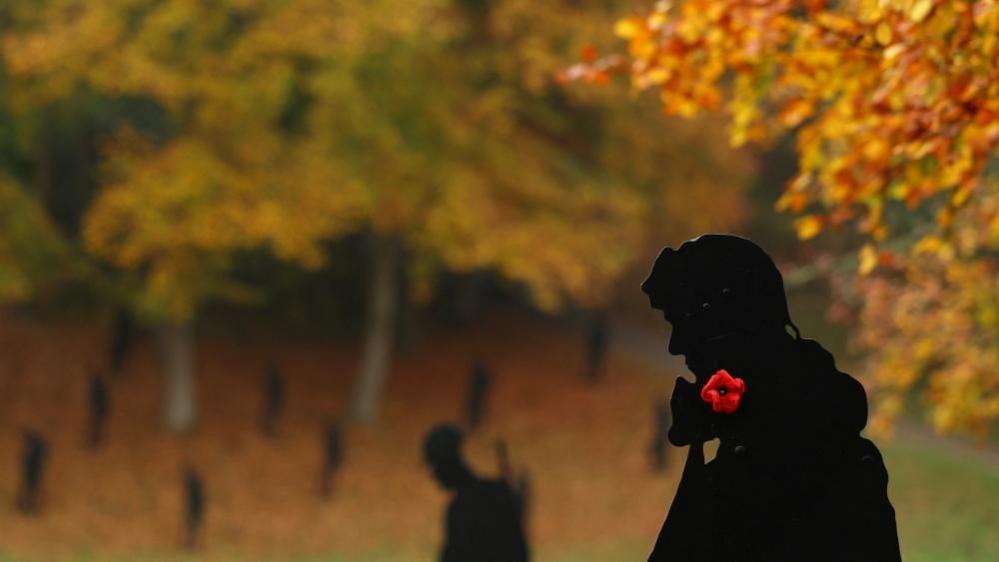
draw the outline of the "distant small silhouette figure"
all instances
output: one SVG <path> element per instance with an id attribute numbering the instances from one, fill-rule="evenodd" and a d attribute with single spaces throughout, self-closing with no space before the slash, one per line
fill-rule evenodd
<path id="1" fill-rule="evenodd" d="M 48 454 L 48 445 L 42 436 L 33 430 L 27 429 L 23 433 L 22 469 L 21 482 L 16 498 L 16 507 L 21 513 L 28 514 L 36 513 L 40 506 L 41 489 L 45 466 Z"/>
<path id="2" fill-rule="evenodd" d="M 650 461 L 651 467 L 654 472 L 661 472 L 665 470 L 667 466 L 668 438 L 668 433 L 671 422 L 668 400 L 664 400 L 655 404 L 653 410 L 653 436 L 650 445 Z"/>
<path id="3" fill-rule="evenodd" d="M 492 376 L 489 369 L 482 360 L 476 360 L 473 365 L 470 374 L 466 402 L 466 420 L 470 428 L 474 428 L 480 425 L 485 414 L 487 400 L 492 382 Z"/>
<path id="4" fill-rule="evenodd" d="M 603 311 L 594 315 L 590 322 L 586 339 L 585 375 L 587 380 L 593 382 L 599 379 L 602 372 L 608 346 L 609 332 L 606 315 Z"/>
<path id="5" fill-rule="evenodd" d="M 685 242 L 677 251 L 667 247 L 660 254 L 642 288 L 672 327 L 668 348 L 670 354 L 683 355 L 696 383 L 678 377 L 671 400 L 672 422 L 668 437 L 675 446 L 689 446 L 687 459 L 673 502 L 649 560 L 653 562 L 719 561 L 772 562 L 896 562 L 900 560 L 895 514 L 887 495 L 888 475 L 876 445 L 859 435 L 867 420 L 867 399 L 861 383 L 836 368 L 832 355 L 814 341 L 801 338 L 790 318 L 781 275 L 768 255 L 751 241 L 728 235 L 707 235 Z M 721 441 L 715 458 L 705 465 L 703 443 L 716 437 Z"/>
<path id="6" fill-rule="evenodd" d="M 524 532 L 521 509 L 515 494 L 506 482 L 481 479 L 474 474 L 464 461 L 461 450 L 463 434 L 456 426 L 445 424 L 434 427 L 424 440 L 424 457 L 440 485 L 454 494 L 446 511 L 446 537 L 440 556 L 440 562 L 526 562 L 529 558 Z"/>
<path id="7" fill-rule="evenodd" d="M 276 435 L 280 418 L 284 408 L 285 386 L 284 376 L 279 367 L 272 363 L 265 370 L 263 381 L 263 409 L 261 421 L 261 426 L 264 433 L 271 436 Z"/>
<path id="8" fill-rule="evenodd" d="M 343 462 L 343 450 L 342 427 L 339 422 L 334 421 L 328 423 L 324 433 L 323 448 L 323 463 L 320 478 L 320 492 L 322 498 L 327 499 L 332 495 L 335 477 Z"/>
<path id="9" fill-rule="evenodd" d="M 196 549 L 200 541 L 206 507 L 206 495 L 204 483 L 199 473 L 195 467 L 189 466 L 184 469 L 183 482 L 184 516 L 184 547 L 190 550 Z"/>
<path id="10" fill-rule="evenodd" d="M 110 411 L 110 394 L 107 382 L 101 374 L 95 374 L 91 379 L 89 393 L 88 409 L 89 415 L 87 437 L 87 443 L 91 448 L 96 449 L 104 442 L 107 431 L 107 421 Z"/>
<path id="11" fill-rule="evenodd" d="M 122 372 L 124 365 L 133 346 L 135 337 L 135 325 L 131 315 L 123 308 L 116 310 L 113 322 L 108 352 L 109 354 L 109 364 L 112 374 L 116 375 Z"/>

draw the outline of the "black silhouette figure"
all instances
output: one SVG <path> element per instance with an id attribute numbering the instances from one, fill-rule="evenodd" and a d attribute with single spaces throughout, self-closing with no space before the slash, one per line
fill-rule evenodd
<path id="1" fill-rule="evenodd" d="M 668 400 L 664 400 L 654 405 L 653 412 L 653 436 L 650 445 L 650 463 L 651 467 L 654 472 L 661 472 L 665 470 L 667 466 L 668 440 L 668 434 L 671 422 Z"/>
<path id="2" fill-rule="evenodd" d="M 22 474 L 20 487 L 16 497 L 16 507 L 21 513 L 28 514 L 36 513 L 40 506 L 40 501 L 42 482 L 48 451 L 48 445 L 42 436 L 31 429 L 23 431 Z"/>
<path id="3" fill-rule="evenodd" d="M 585 364 L 586 366 L 585 375 L 588 381 L 594 382 L 598 380 L 602 371 L 607 351 L 609 335 L 606 314 L 601 312 L 592 317 L 586 339 L 586 359 Z"/>
<path id="4" fill-rule="evenodd" d="M 523 525 L 526 529 L 526 523 L 531 510 L 533 486 L 530 473 L 527 469 L 523 469 L 518 476 L 514 486 L 514 492 L 520 514 L 522 519 Z"/>
<path id="5" fill-rule="evenodd" d="M 183 479 L 184 531 L 184 546 L 190 550 L 194 550 L 199 543 L 206 507 L 206 496 L 204 483 L 199 473 L 195 467 L 189 466 L 184 469 Z"/>
<path id="6" fill-rule="evenodd" d="M 329 422 L 324 434 L 323 449 L 323 463 L 320 478 L 320 493 L 322 498 L 329 498 L 332 494 L 335 477 L 341 466 L 343 461 L 343 449 L 342 428 L 340 422 Z"/>
<path id="7" fill-rule="evenodd" d="M 466 420 L 469 427 L 474 428 L 480 425 L 485 414 L 486 404 L 491 386 L 492 376 L 489 369 L 481 360 L 477 360 L 473 365 L 469 378 L 469 382 L 466 400 Z"/>
<path id="8" fill-rule="evenodd" d="M 463 434 L 457 427 L 444 424 L 431 429 L 424 442 L 424 457 L 437 481 L 454 494 L 446 511 L 446 538 L 440 557 L 441 562 L 526 562 L 529 558 L 519 502 L 510 486 L 506 482 L 482 479 L 475 475 L 463 460 L 461 449 Z"/>
<path id="9" fill-rule="evenodd" d="M 120 309 L 116 311 L 113 322 L 109 348 L 109 362 L 112 374 L 120 374 L 130 353 L 134 343 L 135 335 L 135 324 L 130 314 L 124 309 Z"/>
<path id="10" fill-rule="evenodd" d="M 276 364 L 269 364 L 265 371 L 263 379 L 263 392 L 264 398 L 261 425 L 263 432 L 268 435 L 273 436 L 277 434 L 278 424 L 284 407 L 285 387 L 284 375 Z"/>
<path id="11" fill-rule="evenodd" d="M 789 315 L 781 275 L 767 253 L 750 241 L 730 235 L 705 235 L 683 244 L 678 250 L 663 249 L 642 289 L 673 327 L 668 347 L 670 354 L 683 355 L 696 380 L 695 384 L 678 377 L 671 400 L 673 419 L 668 438 L 676 446 L 690 446 L 679 486 L 649 561 L 656 562 L 699 561 L 892 562 L 900 560 L 894 511 L 887 496 L 887 473 L 877 446 L 859 435 L 867 420 L 867 399 L 861 383 L 835 368 L 833 357 L 816 342 L 801 338 Z M 704 393 L 714 403 L 710 405 L 701 397 L 702 387 L 721 369 L 744 381 L 744 387 L 726 383 L 717 394 Z M 704 464 L 703 443 L 716 437 L 721 441 L 715 460 Z"/>
<path id="12" fill-rule="evenodd" d="M 89 416 L 87 435 L 87 444 L 94 449 L 98 448 L 105 441 L 107 430 L 107 421 L 110 411 L 110 393 L 107 382 L 99 373 L 91 377 L 88 406 Z"/>
<path id="13" fill-rule="evenodd" d="M 508 448 L 505 439 L 497 439 L 495 447 L 497 456 L 499 480 L 511 488 L 520 513 L 521 513 L 522 520 L 526 521 L 526 516 L 528 507 L 530 488 L 530 479 L 527 470 L 522 470 L 519 475 L 515 476 L 509 459 Z"/>

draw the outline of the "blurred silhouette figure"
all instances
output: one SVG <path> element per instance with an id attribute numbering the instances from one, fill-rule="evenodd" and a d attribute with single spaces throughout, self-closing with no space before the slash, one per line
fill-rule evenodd
<path id="1" fill-rule="evenodd" d="M 531 507 L 533 486 L 530 474 L 527 469 L 522 469 L 514 486 L 514 491 L 522 521 L 522 525 L 526 533 L 527 522 Z"/>
<path id="2" fill-rule="evenodd" d="M 664 472 L 667 466 L 668 435 L 671 419 L 668 400 L 664 400 L 655 404 L 653 408 L 653 435 L 650 446 L 650 463 L 651 467 L 654 472 Z"/>
<path id="3" fill-rule="evenodd" d="M 266 367 L 263 379 L 263 391 L 264 399 L 261 426 L 264 433 L 270 436 L 276 436 L 280 418 L 284 407 L 285 385 L 284 377 L 278 366 L 272 363 Z"/>
<path id="4" fill-rule="evenodd" d="M 496 452 L 499 476 L 501 481 L 511 484 L 512 480 L 512 471 L 509 459 L 508 448 L 505 440 L 501 438 L 496 440 L 495 447 Z"/>
<path id="5" fill-rule="evenodd" d="M 481 479 L 472 472 L 463 459 L 461 449 L 463 434 L 456 426 L 445 424 L 434 427 L 427 435 L 424 442 L 424 458 L 440 485 L 453 494 L 446 512 L 446 536 L 440 557 L 441 562 L 525 562 L 529 559 L 520 506 L 515 494 L 506 482 Z"/>
<path id="6" fill-rule="evenodd" d="M 131 350 L 133 346 L 135 335 L 135 326 L 132 317 L 125 308 L 119 308 L 115 313 L 112 328 L 109 349 L 109 361 L 111 372 L 115 375 L 120 374 Z"/>
<path id="7" fill-rule="evenodd" d="M 323 451 L 323 463 L 320 480 L 320 492 L 322 498 L 327 499 L 332 496 L 334 479 L 342 463 L 343 459 L 342 426 L 339 422 L 333 421 L 328 423 L 324 434 Z"/>
<path id="8" fill-rule="evenodd" d="M 511 488 L 523 520 L 526 521 L 526 517 L 529 499 L 528 495 L 530 485 L 528 472 L 524 470 L 515 478 L 509 459 L 508 448 L 505 439 L 497 439 L 495 447 L 497 456 L 499 477 L 502 482 Z"/>
<path id="9" fill-rule="evenodd" d="M 492 380 L 491 372 L 482 360 L 476 360 L 473 365 L 470 374 L 466 402 L 466 420 L 469 427 L 474 428 L 480 425 L 485 413 L 486 405 Z"/>
<path id="10" fill-rule="evenodd" d="M 21 513 L 28 514 L 36 513 L 40 507 L 41 485 L 48 453 L 47 443 L 41 435 L 33 430 L 25 429 L 23 433 L 23 446 L 21 468 L 21 483 L 16 498 L 16 507 Z"/>
<path id="11" fill-rule="evenodd" d="M 696 383 L 678 377 L 670 403 L 673 419 L 668 438 L 676 446 L 690 446 L 680 483 L 649 561 L 656 562 L 701 561 L 892 562 L 900 560 L 894 511 L 887 496 L 888 475 L 877 447 L 859 434 L 867 419 L 867 399 L 861 383 L 836 368 L 832 356 L 813 340 L 801 339 L 789 316 L 781 275 L 768 255 L 751 241 L 728 235 L 705 235 L 685 243 L 677 250 L 663 249 L 642 288 L 672 327 L 668 349 L 671 354 L 683 355 Z M 703 443 L 716 437 L 721 441 L 715 458 L 705 465 Z"/>
<path id="12" fill-rule="evenodd" d="M 107 431 L 107 421 L 110 411 L 110 395 L 107 382 L 101 374 L 96 374 L 91 377 L 89 392 L 88 410 L 89 414 L 87 437 L 87 442 L 90 448 L 95 449 L 101 446 L 105 439 Z"/>
<path id="13" fill-rule="evenodd" d="M 585 375 L 588 381 L 594 382 L 599 379 L 602 371 L 608 345 L 609 334 L 606 313 L 602 311 L 592 317 L 586 339 L 586 348 Z"/>
<path id="14" fill-rule="evenodd" d="M 190 465 L 185 468 L 183 477 L 184 509 L 184 546 L 189 550 L 194 550 L 199 543 L 206 507 L 206 494 L 202 478 L 196 468 Z"/>

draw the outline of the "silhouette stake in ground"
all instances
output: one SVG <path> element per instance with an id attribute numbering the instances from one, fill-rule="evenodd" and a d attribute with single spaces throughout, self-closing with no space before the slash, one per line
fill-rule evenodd
<path id="1" fill-rule="evenodd" d="M 95 374 L 92 378 L 90 383 L 88 407 L 89 415 L 87 437 L 88 446 L 94 449 L 98 448 L 105 441 L 107 430 L 107 421 L 110 411 L 110 394 L 107 382 L 100 374 Z"/>
<path id="2" fill-rule="evenodd" d="M 261 423 L 262 430 L 266 435 L 273 436 L 277 434 L 279 421 L 284 407 L 285 385 L 284 377 L 279 367 L 274 364 L 269 364 L 265 371 L 263 381 L 263 409 Z"/>
<path id="3" fill-rule="evenodd" d="M 463 433 L 454 425 L 439 425 L 430 431 L 424 441 L 424 458 L 440 485 L 453 494 L 446 512 L 446 537 L 440 556 L 441 562 L 526 562 L 529 557 L 524 533 L 520 502 L 506 482 L 481 479 L 471 471 L 462 456 Z"/>
<path id="4" fill-rule="evenodd" d="M 201 531 L 205 514 L 206 504 L 206 495 L 203 481 L 198 471 L 192 466 L 187 466 L 184 471 L 183 481 L 184 507 L 183 519 L 184 527 L 184 546 L 189 550 L 196 549 L 201 539 Z"/>
<path id="5" fill-rule="evenodd" d="M 469 377 L 469 383 L 466 402 L 466 420 L 470 428 L 474 428 L 480 425 L 485 414 L 489 392 L 492 382 L 492 376 L 490 371 L 483 361 L 477 359 L 472 367 Z"/>
<path id="6" fill-rule="evenodd" d="M 108 349 L 110 370 L 113 375 L 117 375 L 122 372 L 134 343 L 136 330 L 134 321 L 126 309 L 117 309 L 114 316 L 109 345 Z"/>
<path id="7" fill-rule="evenodd" d="M 326 500 L 332 496 L 335 477 L 343 461 L 343 450 L 342 427 L 339 422 L 333 421 L 328 423 L 324 433 L 323 448 L 323 463 L 320 476 L 320 496 Z"/>
<path id="8" fill-rule="evenodd" d="M 606 313 L 602 311 L 595 314 L 589 324 L 586 339 L 585 378 L 593 383 L 600 378 L 605 360 L 609 337 L 609 330 Z"/>
<path id="9" fill-rule="evenodd" d="M 685 243 L 677 250 L 663 249 L 642 287 L 654 308 L 661 310 L 672 327 L 668 348 L 670 354 L 683 355 L 696 382 L 678 378 L 671 400 L 673 422 L 668 435 L 673 445 L 690 447 L 675 497 L 649 560 L 653 562 L 704 561 L 891 562 L 900 561 L 894 510 L 887 497 L 888 475 L 877 447 L 859 435 L 867 420 L 867 399 L 861 383 L 835 368 L 833 357 L 816 342 L 801 338 L 789 315 L 781 275 L 768 255 L 751 241 L 728 235 L 705 235 Z M 705 465 L 703 443 L 717 437 L 721 441 L 715 459 Z"/>
<path id="10" fill-rule="evenodd" d="M 48 447 L 43 437 L 33 430 L 25 430 L 23 434 L 22 471 L 21 483 L 16 498 L 16 507 L 21 513 L 28 514 L 36 513 L 40 506 L 41 486 L 48 453 Z"/>

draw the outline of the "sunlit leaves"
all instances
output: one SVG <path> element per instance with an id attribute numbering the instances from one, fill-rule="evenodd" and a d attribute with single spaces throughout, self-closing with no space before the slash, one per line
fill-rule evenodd
<path id="1" fill-rule="evenodd" d="M 98 191 L 83 219 L 83 249 L 139 289 L 131 300 L 150 315 L 191 316 L 205 300 L 241 292 L 228 281 L 235 256 L 247 249 L 265 249 L 280 259 L 309 269 L 324 264 L 324 243 L 348 233 L 375 232 L 402 240 L 414 262 L 463 271 L 490 268 L 527 287 L 541 305 L 551 309 L 572 300 L 594 306 L 608 299 L 612 284 L 640 254 L 651 233 L 692 236 L 692 230 L 733 225 L 742 215 L 740 190 L 748 162 L 694 127 L 675 126 L 672 144 L 664 144 L 654 108 L 635 110 L 604 94 L 567 96 L 550 79 L 567 57 L 580 56 L 598 66 L 602 47 L 585 42 L 617 11 L 603 2 L 504 0 L 483 4 L 435 0 L 354 2 L 345 0 L 227 0 L 216 2 L 141 0 L 49 0 L 16 3 L 1 45 L 19 106 L 37 109 L 82 92 L 108 100 L 139 99 L 163 114 L 163 126 L 155 132 L 140 120 L 121 119 L 113 133 L 100 139 Z M 717 183 L 732 186 L 711 199 L 716 213 L 694 213 L 705 193 L 696 186 Z M 430 293 L 435 267 L 410 268 L 425 293 Z M 720 91 L 707 83 L 695 95 L 696 103 L 720 103 Z"/>
<path id="2" fill-rule="evenodd" d="M 892 227 L 884 217 L 859 212 L 855 207 L 870 207 L 872 199 L 886 200 L 890 188 L 911 207 L 934 204 L 937 193 L 953 194 L 951 206 L 961 207 L 975 188 L 986 161 L 999 145 L 999 50 L 999 8 L 994 1 L 927 0 L 812 2 L 802 11 L 794 1 L 689 0 L 682 2 L 657 4 L 649 15 L 622 19 L 614 30 L 628 41 L 629 62 L 612 67 L 627 70 L 636 89 L 657 89 L 667 112 L 686 116 L 718 107 L 720 91 L 727 95 L 733 143 L 740 144 L 799 127 L 799 172 L 810 179 L 808 189 L 796 188 L 795 200 L 821 204 L 829 215 L 826 224 L 839 225 L 847 218 L 865 217 L 855 223 L 862 231 L 882 238 Z M 572 78 L 593 78 L 583 67 L 569 70 Z M 811 237 L 815 221 L 808 220 L 799 232 Z M 601 68 L 601 59 L 589 66 Z M 940 220 L 947 226 L 947 211 Z"/>
<path id="3" fill-rule="evenodd" d="M 666 113 L 688 116 L 721 107 L 728 111 L 731 142 L 736 145 L 795 132 L 799 170 L 775 205 L 778 210 L 796 213 L 795 228 L 800 239 L 813 238 L 826 228 L 853 225 L 871 241 L 859 252 L 860 294 L 865 304 L 863 347 L 873 352 L 872 364 L 879 384 L 889 391 L 881 395 L 879 413 L 890 416 L 901 411 L 903 393 L 929 376 L 927 398 L 934 404 L 933 419 L 939 428 L 980 431 L 997 414 L 995 331 L 982 322 L 981 302 L 996 298 L 994 251 L 997 247 L 994 184 L 989 184 L 986 168 L 996 158 L 999 139 L 999 6 L 994 0 L 860 0 L 793 2 L 786 0 L 683 0 L 657 3 L 648 14 L 621 19 L 613 31 L 627 42 L 626 54 L 573 66 L 562 75 L 566 78 L 596 81 L 615 71 L 629 75 L 633 88 L 657 92 Z M 935 221 L 935 233 L 923 237 L 909 252 L 891 253 L 876 246 L 928 219 Z M 928 338 L 938 335 L 943 344 L 931 350 Z"/>

